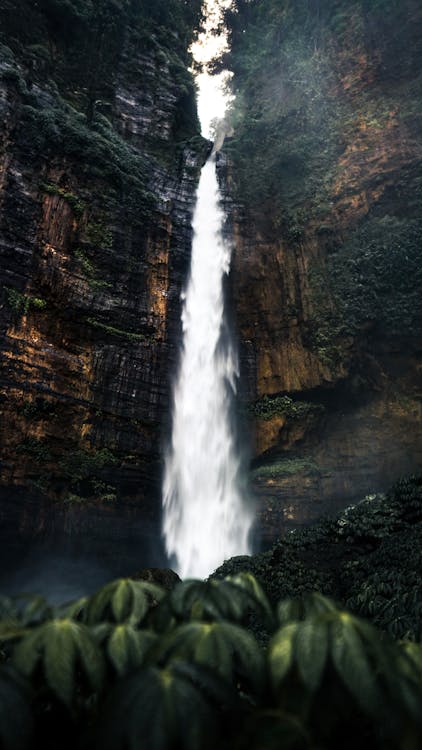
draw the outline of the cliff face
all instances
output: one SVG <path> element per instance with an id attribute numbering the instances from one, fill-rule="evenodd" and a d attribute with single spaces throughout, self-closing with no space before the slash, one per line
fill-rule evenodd
<path id="1" fill-rule="evenodd" d="M 187 50 L 199 18 L 199 3 L 142 3 L 136 13 L 127 2 L 67 3 L 45 0 L 24 3 L 18 20 L 13 2 L 1 4 L 0 116 L 3 134 L 0 145 L 0 251 L 2 278 L 0 309 L 1 345 L 4 364 L 1 386 L 1 476 L 4 487 L 24 485 L 57 501 L 71 512 L 91 501 L 103 506 L 107 514 L 128 496 L 144 514 L 157 481 L 163 422 L 168 411 L 169 384 L 175 361 L 181 287 L 186 274 L 191 238 L 191 215 L 198 176 L 209 146 L 200 136 Z"/>
<path id="2" fill-rule="evenodd" d="M 261 515 L 269 534 L 275 534 L 288 522 L 304 522 L 370 492 L 385 488 L 402 473 L 413 470 L 421 461 L 420 347 L 421 342 L 420 251 L 422 242 L 421 205 L 421 130 L 420 109 L 421 11 L 419 3 L 334 2 L 267 3 L 239 2 L 227 14 L 232 49 L 224 62 L 234 71 L 233 85 L 237 97 L 232 112 L 235 135 L 227 141 L 219 163 L 235 248 L 232 285 L 241 344 L 244 400 L 254 434 L 254 483 Z"/>

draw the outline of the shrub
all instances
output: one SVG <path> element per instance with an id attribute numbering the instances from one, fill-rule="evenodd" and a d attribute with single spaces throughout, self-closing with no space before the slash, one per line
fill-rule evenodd
<path id="1" fill-rule="evenodd" d="M 36 599 L 28 601 L 30 606 L 38 605 L 38 617 L 29 617 L 13 600 L 0 600 L 0 642 L 8 663 L 0 667 L 0 739 L 5 750 L 41 746 L 86 746 L 118 750 L 147 747 L 151 750 L 202 750 L 215 747 L 272 750 L 279 747 L 295 750 L 318 747 L 335 750 L 341 745 L 350 750 L 358 745 L 373 750 L 402 750 L 405 735 L 408 748 L 416 748 L 422 737 L 422 647 L 413 643 L 396 643 L 367 622 L 345 611 L 320 594 L 282 601 L 271 609 L 263 592 L 250 573 L 212 582 L 184 581 L 168 593 L 150 582 L 126 579 L 110 582 L 92 596 L 55 609 Z M 266 616 L 271 638 L 268 648 L 261 645 L 241 623 L 246 608 L 251 615 Z M 241 607 L 228 606 L 228 591 Z M 155 626 L 167 622 L 164 633 Z"/>

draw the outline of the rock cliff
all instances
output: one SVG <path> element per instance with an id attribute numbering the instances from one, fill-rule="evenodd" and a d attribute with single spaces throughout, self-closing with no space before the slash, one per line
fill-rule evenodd
<path id="1" fill-rule="evenodd" d="M 226 13 L 231 49 L 222 62 L 233 70 L 233 88 L 236 96 L 231 115 L 235 135 L 226 141 L 220 160 L 220 174 L 225 193 L 234 248 L 232 290 L 241 344 L 244 412 L 248 413 L 254 437 L 254 482 L 261 517 L 271 535 L 287 524 L 304 522 L 368 493 L 385 488 L 402 473 L 413 470 L 421 461 L 421 420 L 420 359 L 422 326 L 420 252 L 422 241 L 421 206 L 421 8 L 418 2 L 341 1 L 249 2 L 238 0 Z"/>
<path id="2" fill-rule="evenodd" d="M 129 498 L 144 516 L 155 500 L 163 429 L 169 409 L 169 387 L 176 356 L 175 346 L 180 320 L 180 293 L 188 264 L 191 239 L 191 217 L 198 176 L 210 145 L 200 135 L 188 47 L 200 19 L 200 3 L 102 1 L 96 2 L 22 1 L 19 15 L 12 1 L 1 5 L 0 114 L 3 135 L 0 144 L 0 261 L 3 269 L 0 296 L 0 343 L 4 365 L 1 383 L 1 478 L 10 501 L 13 486 L 30 487 L 37 498 L 26 513 L 20 509 L 18 523 L 32 533 L 45 525 L 43 511 L 54 499 L 59 528 L 91 503 L 101 507 L 112 519 L 115 506 Z M 2 501 L 0 514 L 4 526 L 19 504 L 23 505 L 27 492 L 16 495 L 20 503 Z"/>

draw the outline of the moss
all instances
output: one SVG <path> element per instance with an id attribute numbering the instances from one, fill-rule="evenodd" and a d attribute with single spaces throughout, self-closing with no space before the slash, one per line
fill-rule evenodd
<path id="1" fill-rule="evenodd" d="M 83 250 L 79 249 L 75 251 L 75 256 L 79 261 L 87 280 L 89 287 L 94 290 L 105 288 L 110 288 L 114 285 L 112 283 L 98 278 L 98 273 L 94 266 L 93 262 L 91 261 Z"/>
<path id="2" fill-rule="evenodd" d="M 136 333 L 114 327 L 96 320 L 92 318 L 87 318 L 87 323 L 92 326 L 105 332 L 112 335 L 125 338 L 129 341 L 134 342 L 144 341 L 148 340 L 144 334 Z"/>
<path id="3" fill-rule="evenodd" d="M 86 207 L 86 205 L 79 197 L 72 193 L 58 186 L 51 183 L 43 183 L 40 188 L 46 193 L 52 195 L 57 195 L 64 199 L 71 207 L 76 217 L 80 217 L 83 213 Z"/>
<path id="4" fill-rule="evenodd" d="M 276 416 L 283 415 L 290 419 L 305 419 L 312 416 L 319 416 L 323 414 L 325 410 L 323 405 L 305 401 L 295 400 L 286 395 L 280 396 L 269 396 L 265 395 L 249 407 L 249 411 L 258 418 L 264 420 L 269 420 Z"/>
<path id="5" fill-rule="evenodd" d="M 347 336 L 355 336 L 362 330 L 372 331 L 374 336 L 386 331 L 391 336 L 419 336 L 422 332 L 422 304 L 420 292 L 422 281 L 421 249 L 422 245 L 422 221 L 415 219 L 401 219 L 391 216 L 385 216 L 379 219 L 375 218 L 357 229 L 340 245 L 334 248 L 324 265 L 316 263 L 309 276 L 314 312 L 309 324 L 309 343 L 317 352 L 323 362 L 332 367 L 336 367 L 344 355 L 343 342 Z"/>
<path id="6" fill-rule="evenodd" d="M 76 483 L 88 478 L 100 471 L 107 466 L 115 466 L 118 462 L 117 458 L 108 448 L 105 448 L 93 451 L 89 451 L 82 449 L 67 453 L 67 455 L 59 461 L 59 467 L 64 476 L 70 479 L 72 483 Z"/>
<path id="7" fill-rule="evenodd" d="M 17 446 L 16 451 L 19 454 L 30 456 L 37 463 L 44 463 L 51 460 L 51 453 L 49 448 L 45 441 L 34 437 L 29 437 Z"/>
<path id="8" fill-rule="evenodd" d="M 254 469 L 251 475 L 255 478 L 274 478 L 294 475 L 298 473 L 315 474 L 320 472 L 320 468 L 314 461 L 307 459 L 296 458 L 294 459 L 283 459 L 270 464 L 265 464 Z"/>
<path id="9" fill-rule="evenodd" d="M 86 226 L 85 233 L 86 239 L 94 246 L 106 249 L 111 249 L 113 245 L 113 238 L 111 230 L 106 225 L 101 222 L 91 222 Z"/>
<path id="10" fill-rule="evenodd" d="M 120 137 L 106 118 L 98 113 L 90 123 L 86 116 L 58 97 L 54 105 L 47 110 L 39 108 L 38 103 L 26 104 L 22 107 L 22 116 L 19 126 L 18 138 L 36 159 L 40 152 L 48 155 L 57 151 L 74 160 L 75 168 L 80 174 L 106 181 L 110 187 L 123 193 L 126 209 L 133 214 L 136 208 L 139 222 L 150 214 L 155 204 L 155 198 L 147 189 L 148 172 L 145 158 Z M 60 195 L 72 205 L 73 210 L 80 214 L 85 207 L 78 197 L 54 185 L 45 185 L 44 189 Z"/>
<path id="11" fill-rule="evenodd" d="M 18 412 L 28 419 L 43 419 L 54 415 L 56 407 L 55 403 L 42 397 L 37 397 L 33 400 L 25 399 L 18 407 Z"/>
<path id="12" fill-rule="evenodd" d="M 31 308 L 39 310 L 45 309 L 47 306 L 47 301 L 40 297 L 36 297 L 20 292 L 14 288 L 9 288 L 5 287 L 7 301 L 9 306 L 17 313 L 21 313 L 27 315 Z"/>

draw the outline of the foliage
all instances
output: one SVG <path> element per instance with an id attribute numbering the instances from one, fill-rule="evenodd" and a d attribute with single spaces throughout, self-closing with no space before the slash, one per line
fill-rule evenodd
<path id="1" fill-rule="evenodd" d="M 123 68 L 125 85 L 133 80 L 147 90 L 156 90 L 158 75 L 164 88 L 170 83 L 174 109 L 171 113 L 174 138 L 170 143 L 157 132 L 146 135 L 151 147 L 157 141 L 157 157 L 168 150 L 176 163 L 180 153 L 180 142 L 199 135 L 200 129 L 197 117 L 193 79 L 188 69 L 191 62 L 189 46 L 199 29 L 202 18 L 202 0 L 154 2 L 125 0 L 92 0 L 72 2 L 68 0 L 22 0 L 20 22 L 6 0 L 0 11 L 0 43 L 5 52 L 5 64 L 0 73 L 20 94 L 16 130 L 16 141 L 27 157 L 37 160 L 59 156 L 71 159 L 78 176 L 103 179 L 126 205 L 132 217 L 146 221 L 154 206 L 154 200 L 148 190 L 149 160 L 118 131 L 112 115 L 117 83 Z M 65 189 L 47 183 L 47 191 L 56 192 L 69 201 L 78 216 L 83 210 L 84 202 Z"/>
<path id="2" fill-rule="evenodd" d="M 14 288 L 5 288 L 7 300 L 10 307 L 17 313 L 22 313 L 23 315 L 27 315 L 30 309 L 42 310 L 47 306 L 47 302 L 42 297 L 36 297 L 20 292 Z"/>
<path id="3" fill-rule="evenodd" d="M 33 729 L 33 719 L 30 704 L 30 693 L 29 688 L 24 679 L 9 666 L 0 666 L 0 746 L 6 750 L 21 750 L 29 746 Z"/>
<path id="4" fill-rule="evenodd" d="M 251 413 L 263 420 L 270 420 L 275 416 L 282 415 L 292 419 L 304 419 L 315 416 L 321 416 L 324 412 L 324 405 L 305 401 L 295 400 L 289 396 L 285 395 L 281 396 L 271 396 L 265 395 L 254 403 L 250 408 Z"/>
<path id="5" fill-rule="evenodd" d="M 49 448 L 43 440 L 33 437 L 28 437 L 17 446 L 16 453 L 31 456 L 36 463 L 43 463 L 51 460 L 51 454 Z"/>
<path id="6" fill-rule="evenodd" d="M 226 576 L 224 581 L 212 579 L 205 581 L 188 580 L 183 582 L 167 597 L 165 605 L 161 606 L 155 621 L 156 627 L 160 630 L 166 630 L 175 623 L 179 624 L 189 620 L 209 621 L 228 620 L 243 624 L 252 610 L 257 610 L 262 621 L 271 621 L 271 608 L 264 592 L 253 576 L 245 572 L 231 576 Z"/>
<path id="7" fill-rule="evenodd" d="M 85 205 L 83 201 L 77 196 L 70 192 L 56 185 L 50 183 L 46 183 L 40 186 L 44 192 L 51 195 L 56 195 L 64 199 L 71 207 L 76 217 L 80 217 L 83 213 L 85 209 Z"/>
<path id="8" fill-rule="evenodd" d="M 59 619 L 46 622 L 24 635 L 14 650 L 12 661 L 17 670 L 27 678 L 35 675 L 40 665 L 43 678 L 48 689 L 67 705 L 71 706 L 76 697 L 76 686 L 82 684 L 78 679 L 76 667 L 80 669 L 84 677 L 88 680 L 91 691 L 99 691 L 102 687 L 104 668 L 103 658 L 91 631 L 84 625 L 69 619 Z"/>
<path id="9" fill-rule="evenodd" d="M 369 326 L 375 328 L 375 333 L 383 330 L 397 336 L 418 334 L 422 329 L 422 307 L 419 293 L 422 282 L 421 264 L 422 222 L 416 219 L 399 219 L 392 216 L 386 216 L 381 219 L 374 219 L 362 225 L 339 247 L 334 248 L 324 265 L 315 265 L 310 276 L 312 293 L 316 311 L 310 324 L 314 344 L 317 348 L 335 345 L 335 339 L 340 335 L 352 335 Z"/>
<path id="10" fill-rule="evenodd" d="M 57 476 L 61 481 L 65 480 L 67 492 L 64 501 L 69 504 L 77 502 L 84 502 L 87 497 L 100 496 L 102 500 L 112 501 L 116 500 L 115 487 L 101 480 L 101 475 L 104 470 L 117 464 L 119 459 L 108 449 L 104 448 L 90 451 L 82 448 L 68 452 L 58 460 Z"/>
<path id="11" fill-rule="evenodd" d="M 234 558 L 224 563 L 214 575 L 218 578 L 245 570 L 251 570 L 267 592 L 272 602 L 285 597 L 293 597 L 315 591 L 319 591 L 344 603 L 352 612 L 369 618 L 378 626 L 396 638 L 421 640 L 422 587 L 420 583 L 420 572 L 422 565 L 422 476 L 413 476 L 400 480 L 387 495 L 371 495 L 332 518 L 327 518 L 312 526 L 290 531 L 268 551 L 249 557 Z M 257 632 L 262 632 L 262 625 L 255 625 Z"/>
<path id="12" fill-rule="evenodd" d="M 137 626 L 143 621 L 151 606 L 157 603 L 163 596 L 163 591 L 153 583 L 144 580 L 136 581 L 129 579 L 121 579 L 108 584 L 92 597 L 86 610 L 86 619 L 89 625 L 99 623 L 104 620 L 120 624 L 126 623 Z"/>
<path id="13" fill-rule="evenodd" d="M 337 748 L 341 745 L 350 750 L 358 744 L 375 750 L 416 748 L 422 737 L 422 650 L 416 643 L 396 643 L 367 622 L 340 609 L 334 602 L 319 594 L 280 601 L 272 608 L 258 583 L 249 572 L 209 582 L 185 581 L 168 593 L 151 582 L 126 579 L 111 582 L 91 596 L 54 609 L 38 597 L 28 599 L 26 608 L 11 599 L 0 599 L 0 645 L 8 662 L 0 667 L 0 740 L 5 750 L 22 750 L 34 746 L 55 747 L 87 746 L 115 749 L 147 747 L 151 750 L 205 750 L 217 747 L 255 750 Z M 250 631 L 242 625 L 246 612 L 265 619 L 271 639 L 268 649 L 260 645 Z"/>
<path id="14" fill-rule="evenodd" d="M 308 474 L 312 474 L 319 473 L 320 470 L 317 464 L 313 461 L 309 459 L 294 458 L 290 459 L 286 458 L 271 463 L 256 467 L 253 471 L 253 478 L 270 477 L 274 478 L 293 475 L 297 473 L 304 472 Z"/>
<path id="15" fill-rule="evenodd" d="M 75 251 L 75 257 L 77 258 L 81 265 L 83 272 L 87 279 L 89 286 L 94 289 L 108 288 L 113 286 L 111 282 L 106 281 L 97 277 L 97 271 L 92 261 L 88 257 L 85 252 L 80 249 Z"/>
<path id="16" fill-rule="evenodd" d="M 146 340 L 146 336 L 143 334 L 125 330 L 103 323 L 93 318 L 87 318 L 87 323 L 95 328 L 99 329 L 112 336 L 116 336 L 121 337 L 131 342 L 138 342 Z"/>

